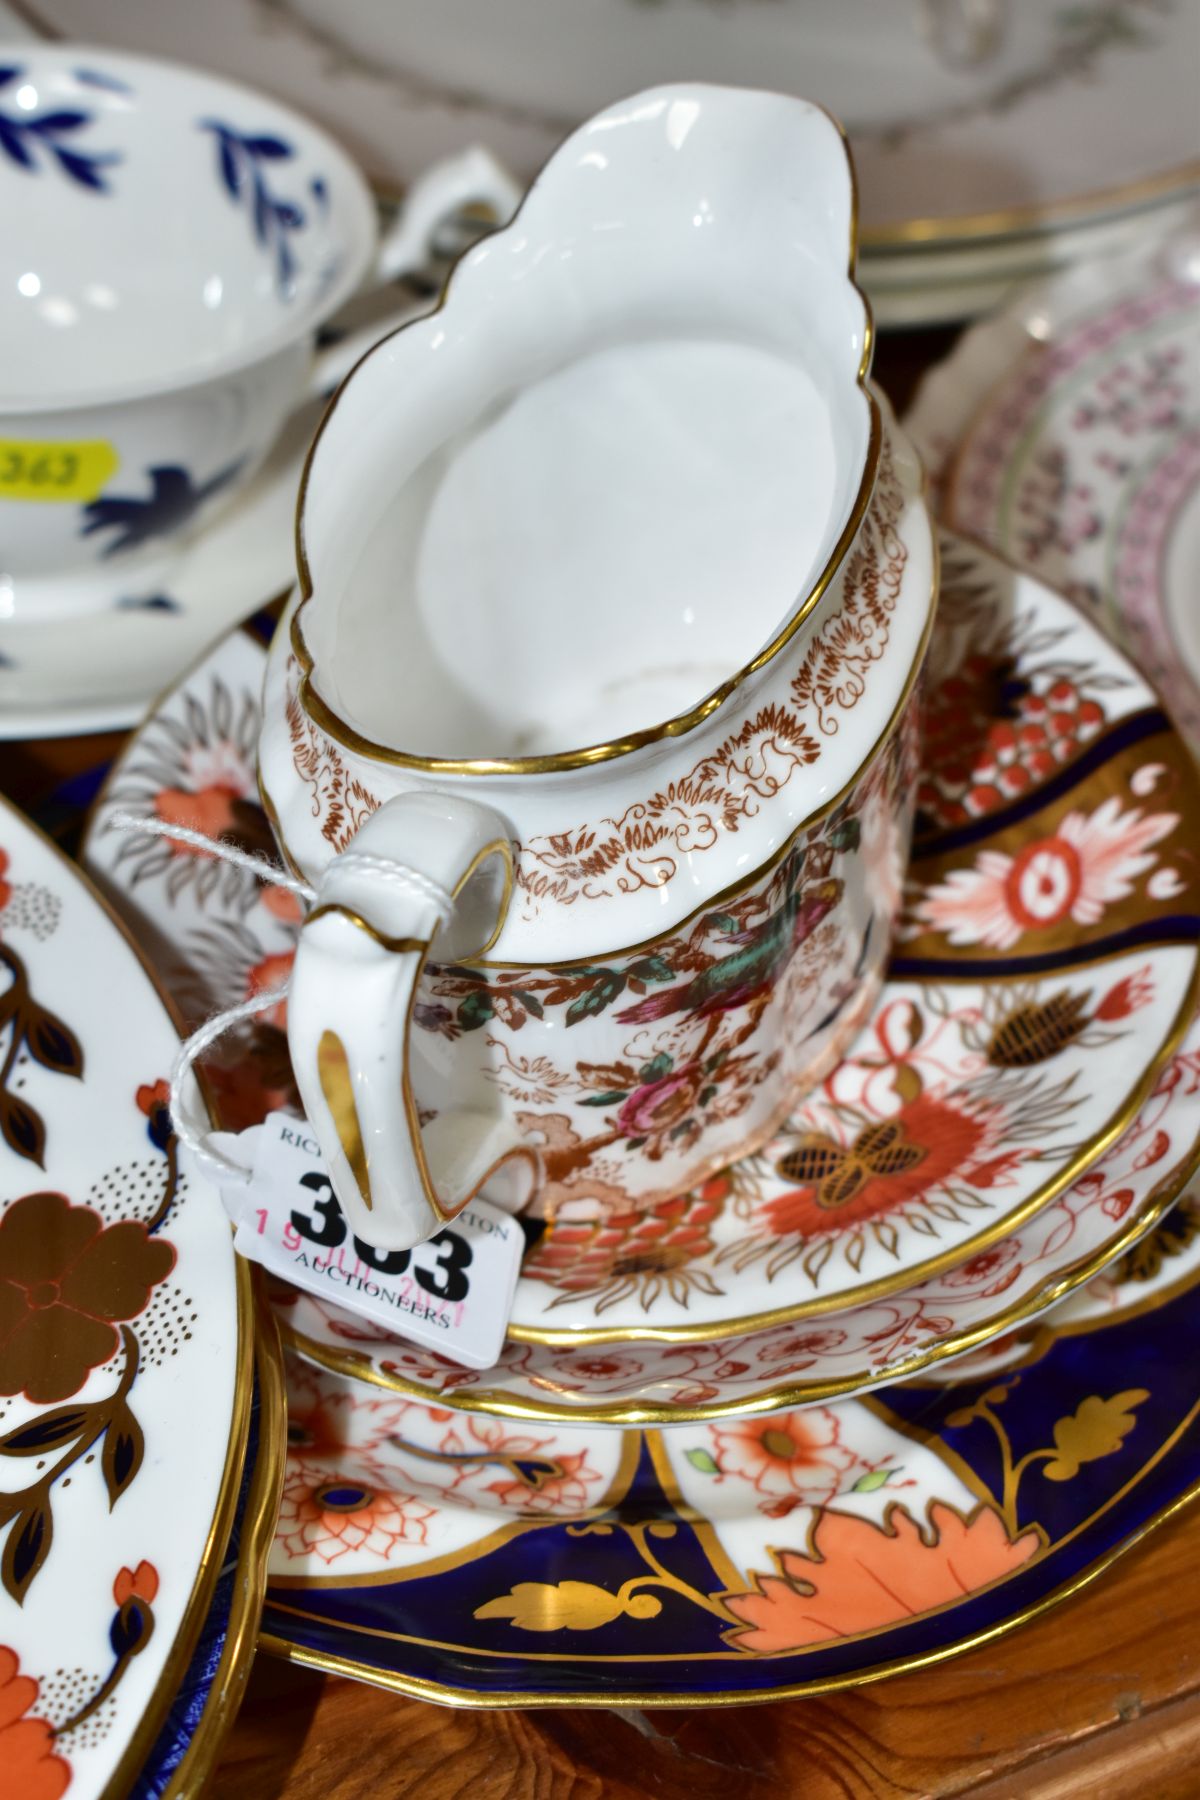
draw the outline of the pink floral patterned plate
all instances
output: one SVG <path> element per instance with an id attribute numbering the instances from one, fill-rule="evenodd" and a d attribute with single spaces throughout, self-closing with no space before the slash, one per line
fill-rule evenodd
<path id="1" fill-rule="evenodd" d="M 130 941 L 61 853 L 6 804 L 0 810 L 0 1782 L 5 1794 L 76 1800 L 127 1793 L 164 1728 L 210 1604 L 232 1528 L 245 1453 L 253 1374 L 249 1285 L 215 1189 L 180 1164 L 164 1101 L 177 1031 Z M 233 1680 L 244 1639 L 225 1668 Z"/>
<path id="2" fill-rule="evenodd" d="M 1200 744 L 1200 614 L 1194 601 L 1200 561 L 1200 214 L 1189 230 L 1151 254 L 1090 266 L 1023 293 L 1004 312 L 969 331 L 944 363 L 926 378 L 906 424 L 942 485 L 942 515 L 953 528 L 980 540 L 1086 606 L 1143 666 L 1192 744 Z"/>
<path id="3" fill-rule="evenodd" d="M 904 933 L 884 995 L 857 1046 L 774 1143 L 703 1189 L 643 1215 L 562 1218 L 527 1253 L 503 1365 L 479 1376 L 376 1335 L 338 1307 L 280 1294 L 283 1323 L 314 1357 L 464 1407 L 621 1420 L 781 1404 L 870 1385 L 968 1347 L 1047 1306 L 1131 1242 L 1184 1184 L 1197 1129 L 1183 1078 L 1158 1091 L 1138 1130 L 1165 1098 L 1173 1122 L 1131 1186 L 1117 1177 L 1137 1138 L 1085 1175 L 1131 1120 L 1190 1020 L 1197 923 L 1187 842 L 1196 802 L 1190 763 L 1140 678 L 1073 608 L 985 556 L 947 542 L 941 615 L 932 652 L 919 832 Z M 145 933 L 191 1017 L 278 981 L 290 959 L 295 903 L 214 860 L 106 830 L 106 810 L 116 805 L 271 844 L 255 791 L 252 760 L 263 653 L 246 634 L 234 634 L 157 710 L 117 767 L 93 819 L 86 852 Z M 291 1098 L 281 1021 L 268 1019 L 213 1072 L 228 1123 L 244 1125 Z M 638 1350 L 608 1351 L 608 1341 L 637 1338 Z M 968 780 L 963 745 L 978 753 Z"/>

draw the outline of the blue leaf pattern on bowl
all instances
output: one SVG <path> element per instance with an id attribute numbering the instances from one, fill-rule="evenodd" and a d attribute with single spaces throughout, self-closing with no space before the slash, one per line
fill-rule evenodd
<path id="1" fill-rule="evenodd" d="M 274 254 L 278 289 L 283 298 L 290 298 L 296 267 L 289 234 L 305 228 L 305 212 L 293 201 L 271 192 L 266 170 L 271 164 L 290 160 L 295 154 L 294 147 L 279 137 L 263 133 L 244 133 L 218 119 L 200 120 L 200 129 L 212 132 L 217 146 L 217 163 L 220 179 L 231 199 L 239 206 L 247 201 L 256 241 Z M 315 198 L 324 193 L 324 182 L 318 176 L 309 183 Z"/>
<path id="2" fill-rule="evenodd" d="M 118 152 L 87 152 L 64 142 L 92 122 L 92 114 L 78 109 L 59 109 L 52 112 L 17 114 L 0 111 L 0 147 L 10 162 L 27 173 L 39 173 L 47 164 L 47 156 L 70 179 L 78 185 L 95 192 L 109 193 L 104 171 L 123 160 Z M 23 71 L 18 64 L 0 67 L 0 89 L 21 78 Z"/>

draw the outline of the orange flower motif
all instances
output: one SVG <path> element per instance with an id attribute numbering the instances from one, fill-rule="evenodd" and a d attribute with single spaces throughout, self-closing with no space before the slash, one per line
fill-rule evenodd
<path id="1" fill-rule="evenodd" d="M 729 1640 L 740 1649 L 765 1656 L 791 1651 L 919 1616 L 1013 1573 L 1036 1553 L 1040 1540 L 1032 1530 L 1010 1540 L 998 1512 L 984 1505 L 967 1518 L 946 1502 L 933 1501 L 928 1510 L 928 1531 L 923 1531 L 901 1505 L 890 1506 L 882 1527 L 862 1518 L 832 1511 L 821 1514 L 811 1535 L 809 1553 L 786 1551 L 779 1556 L 779 1575 L 757 1576 L 755 1592 L 726 1596 L 725 1606 L 741 1627 Z"/>
<path id="2" fill-rule="evenodd" d="M 844 1477 L 858 1464 L 855 1452 L 840 1442 L 840 1427 L 836 1414 L 827 1408 L 815 1408 L 742 1421 L 712 1428 L 712 1443 L 721 1476 L 747 1480 L 760 1496 L 788 1503 L 784 1511 L 801 1502 L 819 1504 L 837 1493 Z"/>
<path id="3" fill-rule="evenodd" d="M 295 957 L 294 951 L 269 954 L 249 970 L 246 983 L 246 998 L 268 993 L 283 986 L 290 976 Z M 278 1004 L 261 1015 L 261 1019 L 281 1031 L 285 1031 L 287 1022 L 286 999 L 282 999 Z"/>
<path id="4" fill-rule="evenodd" d="M 0 1797 L 4 1800 L 58 1800 L 73 1779 L 70 1764 L 54 1750 L 54 1730 L 46 1721 L 28 1715 L 39 1694 L 38 1681 L 19 1672 L 19 1658 L 10 1648 L 0 1645 Z"/>
<path id="5" fill-rule="evenodd" d="M 139 1086 L 136 1092 L 136 1103 L 145 1116 L 151 1117 L 158 1109 L 168 1107 L 170 1098 L 170 1083 L 165 1079 L 159 1079 L 153 1085 L 145 1084 Z"/>
<path id="6" fill-rule="evenodd" d="M 822 1133 L 809 1133 L 785 1160 L 793 1176 L 798 1167 L 812 1174 L 794 1189 L 780 1194 L 764 1206 L 762 1216 L 772 1232 L 818 1236 L 883 1215 L 958 1175 L 972 1180 L 972 1164 L 988 1133 L 985 1121 L 928 1094 L 920 1094 L 888 1119 L 867 1124 L 847 1146 Z"/>
<path id="7" fill-rule="evenodd" d="M 135 1596 L 150 1606 L 157 1595 L 159 1580 L 155 1566 L 144 1558 L 132 1572 L 127 1566 L 121 1569 L 114 1581 L 113 1588 L 114 1601 L 119 1607 Z"/>
<path id="8" fill-rule="evenodd" d="M 107 1362 L 118 1349 L 117 1325 L 143 1312 L 153 1288 L 167 1277 L 175 1261 L 175 1248 L 163 1237 L 150 1238 L 141 1222 L 125 1221 L 106 1227 L 92 1208 L 74 1205 L 61 1194 L 41 1191 L 20 1197 L 0 1218 L 0 1394 L 22 1393 L 37 1403 L 62 1402 L 80 1389 L 91 1370 Z"/>
<path id="9" fill-rule="evenodd" d="M 1155 993 L 1148 969 L 1124 977 L 1115 984 L 1102 999 L 1095 1009 L 1094 1018 L 1101 1021 L 1110 1022 L 1125 1018 L 1149 1002 Z"/>
<path id="10" fill-rule="evenodd" d="M 155 795 L 154 809 L 161 822 L 200 832 L 211 838 L 219 838 L 232 833 L 236 824 L 235 804 L 242 798 L 237 788 L 223 784 L 215 784 L 196 792 L 168 789 L 161 790 Z M 209 859 L 214 853 L 176 840 L 166 839 L 171 854 Z"/>
<path id="11" fill-rule="evenodd" d="M 289 1458 L 277 1526 L 276 1546 L 290 1557 L 307 1559 L 311 1566 L 331 1566 L 347 1556 L 371 1556 L 387 1562 L 401 1544 L 424 1545 L 437 1510 L 412 1493 L 389 1487 L 383 1471 L 364 1459 L 361 1465 L 346 1461 L 335 1463 Z"/>
<path id="12" fill-rule="evenodd" d="M 1025 934 L 1056 928 L 1069 919 L 1077 926 L 1096 926 L 1109 908 L 1133 894 L 1138 879 L 1153 868 L 1160 855 L 1151 848 L 1173 832 L 1180 819 L 1173 813 L 1143 815 L 1139 808 L 1123 812 L 1120 799 L 1114 794 L 1088 815 L 1074 810 L 1061 821 L 1055 834 L 1030 841 L 1015 855 L 989 849 L 981 851 L 972 866 L 952 869 L 943 881 L 929 888 L 916 908 L 916 919 L 957 946 L 982 944 L 1001 951 L 1013 948 Z"/>

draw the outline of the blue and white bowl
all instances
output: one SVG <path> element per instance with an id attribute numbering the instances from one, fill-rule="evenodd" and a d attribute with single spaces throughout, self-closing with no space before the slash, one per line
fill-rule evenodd
<path id="1" fill-rule="evenodd" d="M 389 279 L 423 259 L 436 221 L 471 200 L 506 214 L 516 198 L 491 160 L 478 151 L 429 172 L 382 244 L 370 190 L 355 164 L 326 133 L 254 90 L 171 63 L 72 45 L 19 45 L 0 69 L 0 200 L 6 225 L 0 298 L 0 619 L 106 605 L 133 561 L 141 572 L 247 483 L 296 403 L 337 374 L 313 352 L 317 329 L 369 278 Z"/>

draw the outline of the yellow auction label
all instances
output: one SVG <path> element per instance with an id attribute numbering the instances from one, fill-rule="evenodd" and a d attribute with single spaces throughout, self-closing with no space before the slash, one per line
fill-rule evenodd
<path id="1" fill-rule="evenodd" d="M 96 498 L 120 463 L 112 444 L 102 440 L 80 441 L 21 441 L 0 439 L 0 499 L 27 501 L 85 503 Z"/>

